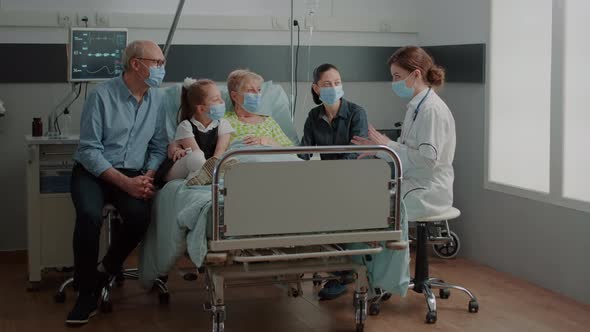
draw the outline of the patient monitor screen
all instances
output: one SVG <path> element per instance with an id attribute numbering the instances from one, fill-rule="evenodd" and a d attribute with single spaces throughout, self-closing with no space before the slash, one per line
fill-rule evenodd
<path id="1" fill-rule="evenodd" d="M 72 28 L 70 38 L 69 65 L 69 80 L 74 82 L 78 81 L 96 81 L 109 79 L 119 75 L 123 70 L 123 66 L 121 62 L 121 57 L 127 43 L 127 29 L 122 29 Z"/>

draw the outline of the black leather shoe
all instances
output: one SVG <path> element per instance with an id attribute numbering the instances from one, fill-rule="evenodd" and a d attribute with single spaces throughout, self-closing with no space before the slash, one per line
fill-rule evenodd
<path id="1" fill-rule="evenodd" d="M 79 326 L 88 323 L 89 319 L 97 313 L 97 309 L 98 297 L 93 294 L 79 294 L 75 305 L 71 312 L 67 315 L 66 324 L 69 326 Z"/>

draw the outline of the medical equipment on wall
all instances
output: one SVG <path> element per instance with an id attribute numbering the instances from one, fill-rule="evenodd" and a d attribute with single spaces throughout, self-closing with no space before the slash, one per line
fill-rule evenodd
<path id="1" fill-rule="evenodd" d="M 69 37 L 68 66 L 68 80 L 71 82 L 78 82 L 99 81 L 109 79 L 120 75 L 123 71 L 122 55 L 127 44 L 127 37 L 128 33 L 127 29 L 115 28 L 71 28 Z"/>

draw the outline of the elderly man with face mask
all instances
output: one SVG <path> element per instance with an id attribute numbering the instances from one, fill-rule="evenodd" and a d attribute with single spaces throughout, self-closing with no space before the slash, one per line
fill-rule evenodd
<path id="1" fill-rule="evenodd" d="M 134 41 L 126 47 L 122 60 L 125 69 L 122 75 L 100 84 L 90 93 L 84 105 L 80 126 L 80 143 L 74 158 L 76 163 L 72 172 L 71 193 L 76 212 L 76 221 L 73 239 L 75 274 L 79 289 L 77 302 L 65 321 L 70 325 L 85 324 L 95 313 L 101 291 L 108 281 L 121 270 L 124 260 L 142 239 L 150 221 L 150 200 L 154 193 L 153 179 L 155 172 L 166 156 L 167 137 L 165 131 L 164 113 L 161 109 L 162 99 L 156 88 L 160 85 L 165 74 L 165 58 L 158 45 L 150 41 Z M 124 220 L 112 240 L 107 252 L 102 261 L 98 263 L 100 230 L 103 221 L 102 210 L 107 203 L 113 204 Z"/>

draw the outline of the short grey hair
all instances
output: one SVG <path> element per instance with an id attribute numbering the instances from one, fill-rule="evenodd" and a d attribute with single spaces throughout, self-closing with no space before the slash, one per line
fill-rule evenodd
<path id="1" fill-rule="evenodd" d="M 227 83 L 228 93 L 235 92 L 239 92 L 241 89 L 245 81 L 251 80 L 263 83 L 264 81 L 263 77 L 260 75 L 247 69 L 239 69 L 232 71 L 229 75 L 227 79 Z M 235 106 L 234 100 L 230 96 L 231 103 Z"/>
<path id="2" fill-rule="evenodd" d="M 123 53 L 121 61 L 123 65 L 124 71 L 128 71 L 130 68 L 130 63 L 131 59 L 141 57 L 144 55 L 145 45 L 145 41 L 140 40 L 136 40 L 128 44 Z"/>

